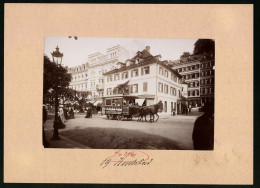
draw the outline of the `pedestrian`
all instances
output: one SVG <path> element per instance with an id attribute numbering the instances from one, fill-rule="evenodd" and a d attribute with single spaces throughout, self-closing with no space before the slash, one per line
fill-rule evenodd
<path id="1" fill-rule="evenodd" d="M 87 112 L 85 118 L 92 118 L 92 109 L 89 107 L 87 110 Z"/>
<path id="2" fill-rule="evenodd" d="M 70 111 L 69 109 L 70 113 L 70 119 L 74 119 L 74 112 L 73 107 L 70 107 Z"/>
<path id="3" fill-rule="evenodd" d="M 197 150 L 213 150 L 214 146 L 214 104 L 210 103 L 212 104 L 205 104 L 204 113 L 203 115 L 197 118 L 194 124 L 194 127 L 192 135 L 194 149 Z"/>
<path id="4" fill-rule="evenodd" d="M 172 108 L 172 116 L 175 116 L 175 108 Z"/>
<path id="5" fill-rule="evenodd" d="M 184 112 L 187 116 L 188 112 L 188 106 L 186 104 L 184 107 Z"/>
<path id="6" fill-rule="evenodd" d="M 61 106 L 58 112 L 58 116 L 60 117 L 62 123 L 64 124 L 66 121 L 64 114 L 64 112 L 62 106 Z"/>
<path id="7" fill-rule="evenodd" d="M 68 119 L 68 112 L 67 107 L 65 107 L 63 108 L 64 112 L 64 116 L 67 121 Z"/>
<path id="8" fill-rule="evenodd" d="M 191 113 L 191 103 L 189 106 L 189 113 Z"/>

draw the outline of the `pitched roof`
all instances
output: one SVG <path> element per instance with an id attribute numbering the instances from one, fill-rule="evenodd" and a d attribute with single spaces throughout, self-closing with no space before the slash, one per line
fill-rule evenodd
<path id="1" fill-rule="evenodd" d="M 178 72 L 174 70 L 169 66 L 167 64 L 168 61 L 159 61 L 156 57 L 159 55 L 155 56 L 152 56 L 149 51 L 148 52 L 145 48 L 144 50 L 140 51 L 139 50 L 136 54 L 130 61 L 135 62 L 135 61 L 137 58 L 140 59 L 140 60 L 138 64 L 133 64 L 128 66 L 120 67 L 122 68 L 112 70 L 105 73 L 102 75 L 108 75 L 124 71 L 135 68 L 142 66 L 148 65 L 153 63 L 157 63 L 164 67 L 165 68 L 169 70 L 177 76 L 181 78 L 182 77 Z"/>

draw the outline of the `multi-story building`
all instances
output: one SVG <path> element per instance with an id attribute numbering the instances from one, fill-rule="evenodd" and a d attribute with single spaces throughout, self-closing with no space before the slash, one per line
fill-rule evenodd
<path id="1" fill-rule="evenodd" d="M 215 82 L 214 78 L 215 72 L 214 74 L 215 68 L 215 63 L 214 59 L 210 58 L 202 60 L 201 59 L 200 72 L 200 90 L 201 102 L 203 103 L 210 102 L 214 101 L 214 80 Z"/>
<path id="2" fill-rule="evenodd" d="M 146 47 L 143 51 L 138 51 L 135 56 L 131 59 L 126 60 L 124 63 L 117 63 L 117 69 L 112 70 L 104 73 L 104 97 L 109 97 L 126 95 L 137 96 L 144 100 L 139 105 L 150 105 L 163 101 L 163 112 L 170 114 L 172 111 L 172 109 L 176 109 L 180 110 L 181 104 L 179 101 L 182 91 L 182 76 L 177 72 L 170 67 L 166 65 L 166 62 L 160 60 L 162 56 L 158 55 L 153 57 L 150 53 L 150 47 Z M 127 91 L 119 91 L 119 87 L 126 84 Z"/>
<path id="3" fill-rule="evenodd" d="M 172 68 L 182 75 L 183 79 L 188 83 L 188 102 L 190 106 L 190 103 L 193 107 L 200 106 L 201 104 L 214 99 L 214 58 L 213 54 L 200 54 L 198 55 L 191 55 L 187 57 L 184 57 L 177 61 L 172 61 Z"/>
<path id="4" fill-rule="evenodd" d="M 118 45 L 107 49 L 105 55 L 98 52 L 90 55 L 88 55 L 88 62 L 82 65 L 74 67 L 68 69 L 68 72 L 72 74 L 72 80 L 70 84 L 70 88 L 81 91 L 90 91 L 92 95 L 88 97 L 91 99 L 101 99 L 104 93 L 104 78 L 103 73 L 110 71 L 116 68 L 118 62 L 123 61 L 125 61 L 128 57 L 129 59 L 129 52 L 121 46 Z"/>
<path id="5" fill-rule="evenodd" d="M 86 63 L 75 67 L 69 68 L 67 68 L 69 73 L 72 75 L 72 79 L 69 87 L 75 90 L 82 91 L 86 91 L 88 87 L 87 88 L 88 72 L 88 63 Z"/>

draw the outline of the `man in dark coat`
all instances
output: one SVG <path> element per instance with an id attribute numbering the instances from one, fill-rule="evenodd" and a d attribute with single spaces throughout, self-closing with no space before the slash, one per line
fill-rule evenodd
<path id="1" fill-rule="evenodd" d="M 70 107 L 69 112 L 70 119 L 74 119 L 74 112 L 73 107 Z"/>
<path id="2" fill-rule="evenodd" d="M 63 108 L 64 114 L 64 116 L 67 121 L 68 119 L 68 111 L 66 107 Z"/>
<path id="3" fill-rule="evenodd" d="M 193 135 L 192 133 L 193 145 L 195 150 L 213 150 L 214 148 L 214 108 L 213 103 L 209 103 L 206 105 L 205 103 L 204 113 L 203 115 L 197 118 L 194 124 Z"/>
<path id="4" fill-rule="evenodd" d="M 92 116 L 92 108 L 88 108 L 85 118 L 91 118 Z"/>

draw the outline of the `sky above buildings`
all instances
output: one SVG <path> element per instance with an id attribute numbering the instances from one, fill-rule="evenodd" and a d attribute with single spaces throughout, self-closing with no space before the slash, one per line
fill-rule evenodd
<path id="1" fill-rule="evenodd" d="M 160 54 L 162 56 L 162 60 L 174 60 L 179 59 L 180 56 L 184 51 L 192 53 L 193 52 L 194 44 L 198 39 L 161 39 L 139 38 L 94 38 L 80 37 L 76 40 L 72 37 L 73 38 L 63 37 L 45 37 L 44 45 L 44 54 L 48 56 L 51 60 L 51 52 L 55 51 L 56 46 L 58 45 L 61 53 L 65 54 L 64 55 L 62 60 L 63 66 L 73 67 L 74 66 L 80 65 L 88 61 L 88 55 L 99 52 L 105 55 L 106 53 L 106 49 L 114 46 L 119 45 L 123 47 L 129 51 L 131 59 L 136 53 L 136 52 L 145 49 L 146 46 L 150 46 L 150 52 L 152 55 L 156 55 Z"/>

